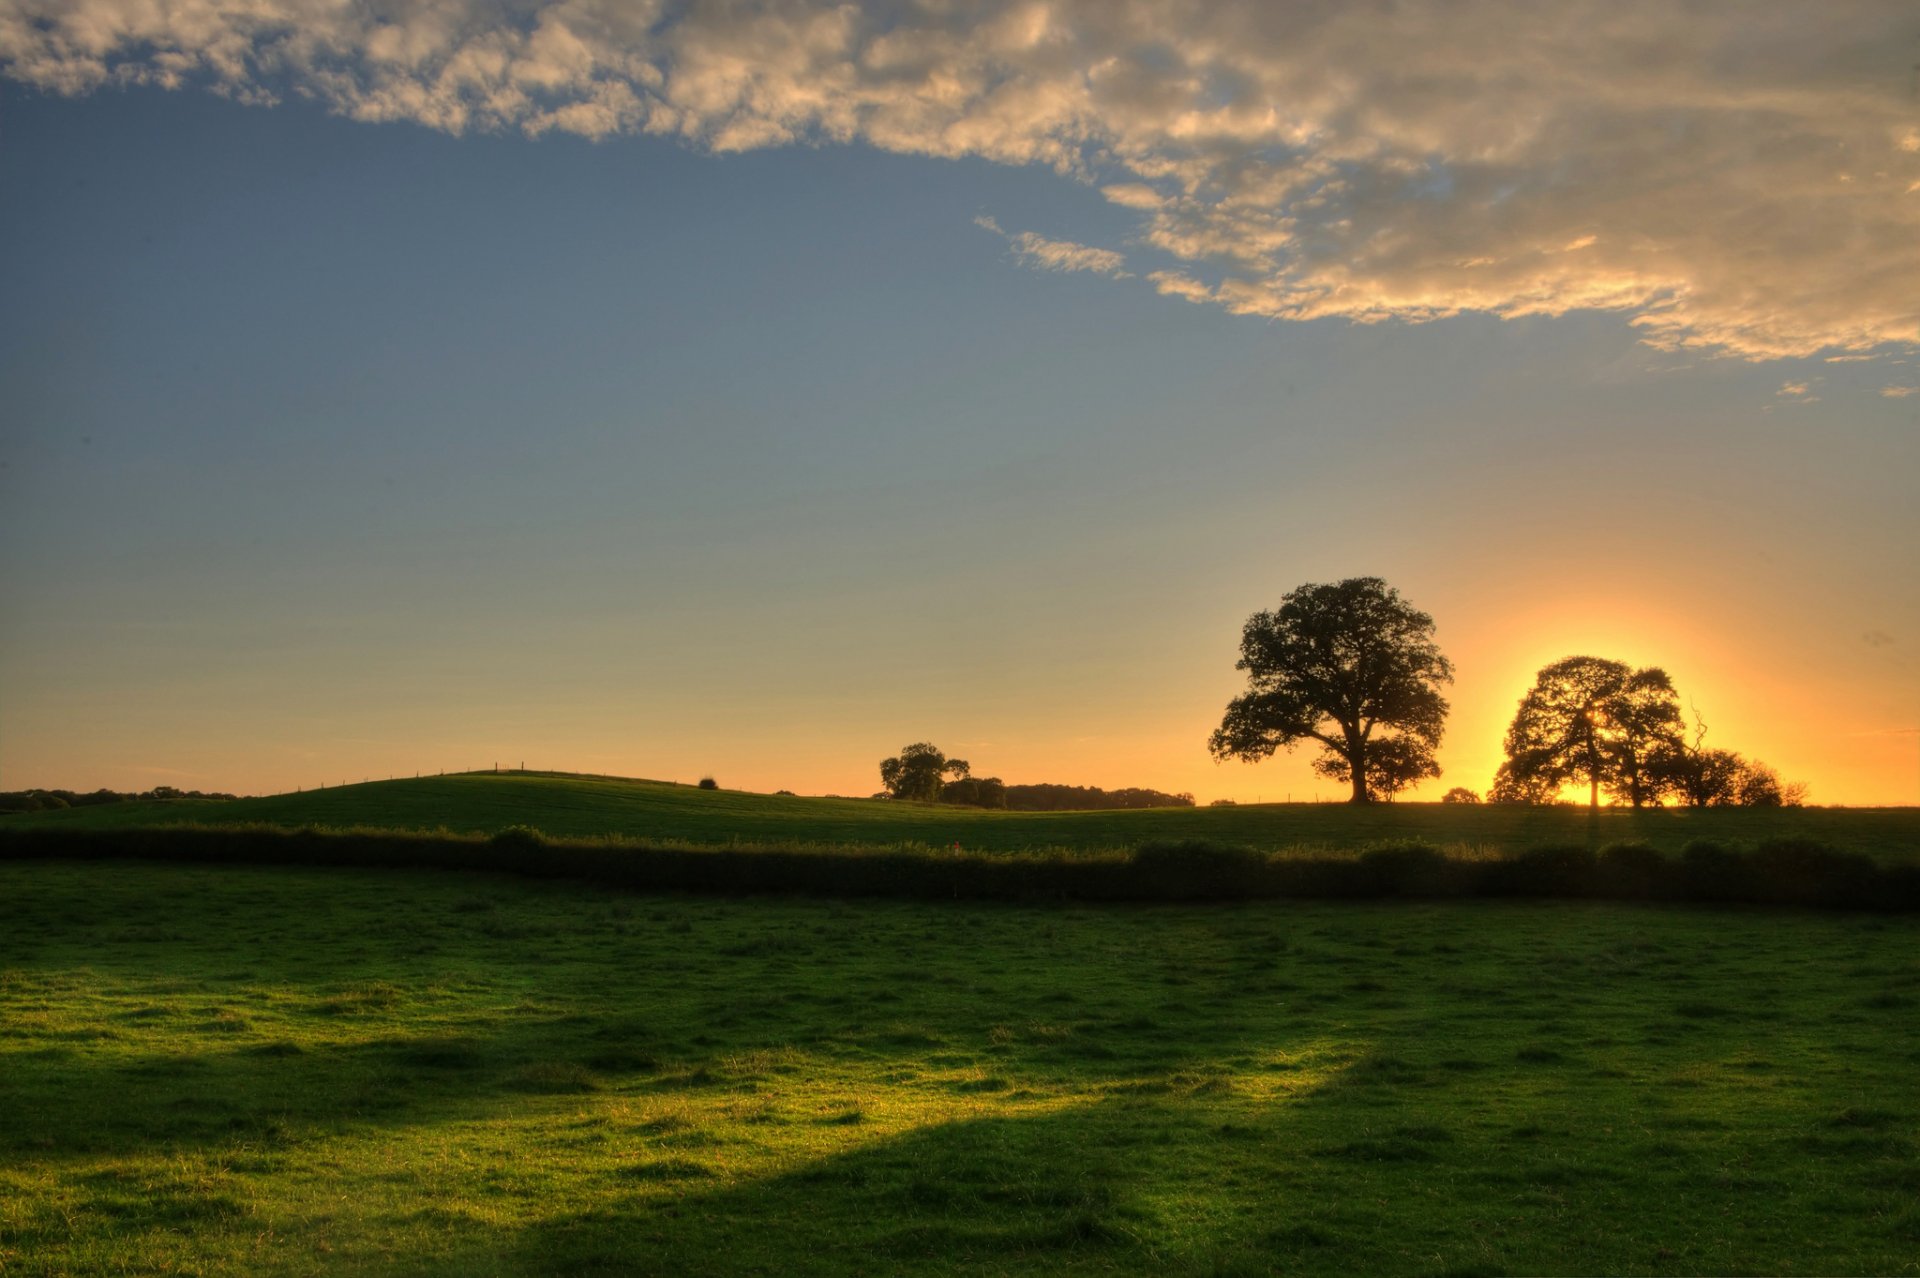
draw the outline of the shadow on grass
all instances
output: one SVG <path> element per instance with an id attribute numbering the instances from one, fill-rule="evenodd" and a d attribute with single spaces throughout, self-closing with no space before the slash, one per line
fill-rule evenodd
<path id="1" fill-rule="evenodd" d="M 1205 1098 L 1114 1096 L 1048 1113 L 980 1117 L 934 1124 L 844 1151 L 781 1174 L 729 1183 L 716 1167 L 697 1158 L 642 1159 L 619 1173 L 621 1196 L 499 1237 L 480 1232 L 465 1251 L 436 1259 L 434 1273 L 467 1273 L 491 1260 L 509 1272 L 589 1274 L 757 1272 L 823 1273 L 1084 1268 L 1257 1273 L 1335 1256 L 1347 1267 L 1418 1244 L 1418 1231 L 1381 1229 L 1387 1215 L 1377 1206 L 1315 1198 L 1300 1187 L 1302 1160 L 1373 1160 L 1372 1152 L 1310 1145 L 1294 1127 L 1291 1107 L 1276 1108 L 1251 1121 L 1224 1124 Z M 1464 1263 L 1482 1252 L 1476 1243 L 1454 1240 Z M 1408 1166 L 1409 1178 L 1432 1169 Z"/>

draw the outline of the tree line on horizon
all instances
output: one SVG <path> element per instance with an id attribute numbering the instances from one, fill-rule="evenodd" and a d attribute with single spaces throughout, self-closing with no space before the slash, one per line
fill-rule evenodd
<path id="1" fill-rule="evenodd" d="M 967 760 L 950 758 L 929 742 L 915 742 L 879 764 L 884 790 L 874 797 L 1021 811 L 1103 810 L 1196 806 L 1191 793 L 1171 793 L 1140 787 L 1106 790 L 1099 787 L 1052 784 L 1009 784 L 996 777 L 975 777 Z"/>
<path id="2" fill-rule="evenodd" d="M 67 789 L 47 789 L 31 788 L 19 791 L 0 792 L 0 813 L 48 811 L 140 801 L 169 800 L 233 800 L 235 795 L 222 792 L 205 792 L 162 785 L 144 792 L 118 792 L 103 788 L 89 792 L 78 792 Z"/>
<path id="3" fill-rule="evenodd" d="M 1257 761 L 1310 740 L 1322 748 L 1312 766 L 1319 775 L 1350 788 L 1352 804 L 1381 802 L 1442 772 L 1435 756 L 1450 707 L 1439 688 L 1453 679 L 1453 667 L 1434 642 L 1434 622 L 1379 577 L 1360 577 L 1296 588 L 1273 610 L 1254 613 L 1244 625 L 1237 669 L 1248 673 L 1248 691 L 1232 700 L 1208 745 L 1215 758 Z M 1601 797 L 1637 808 L 1674 802 L 1688 806 L 1798 806 L 1807 787 L 1781 781 L 1774 769 L 1731 750 L 1706 746 L 1707 727 L 1696 712 L 1690 734 L 1668 672 L 1600 657 L 1570 656 L 1541 669 L 1517 709 L 1505 740 L 1505 757 L 1485 797 L 1492 804 L 1553 804 L 1566 786 L 1584 784 L 1595 810 Z M 966 760 L 950 759 L 928 742 L 917 742 L 880 763 L 884 797 L 997 808 L 1192 806 L 1194 798 L 1141 788 L 1108 792 L 1089 787 L 1007 786 L 997 778 L 974 778 Z M 1480 794 L 1458 785 L 1445 793 L 1443 803 L 1479 803 Z"/>

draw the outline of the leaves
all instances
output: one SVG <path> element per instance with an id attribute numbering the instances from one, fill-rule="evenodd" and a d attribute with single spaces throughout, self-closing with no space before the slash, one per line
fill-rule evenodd
<path id="1" fill-rule="evenodd" d="M 1308 738 L 1320 742 L 1328 756 L 1315 765 L 1323 774 L 1351 781 L 1357 803 L 1439 773 L 1431 752 L 1439 744 L 1449 706 L 1437 686 L 1452 679 L 1452 667 L 1433 641 L 1433 618 L 1408 604 L 1380 578 L 1361 577 L 1328 584 L 1306 584 L 1287 594 L 1277 610 L 1255 613 L 1244 626 L 1238 669 L 1248 672 L 1249 691 L 1231 701 L 1208 747 L 1217 758 L 1260 759 Z"/>
<path id="2" fill-rule="evenodd" d="M 924 741 L 904 746 L 900 755 L 880 761 L 879 767 L 883 784 L 893 798 L 931 802 L 939 798 L 948 775 L 955 779 L 968 777 L 971 765 L 965 760 L 950 759 L 936 747 Z"/>
<path id="3" fill-rule="evenodd" d="M 1637 807 L 1656 802 L 1672 782 L 1667 760 L 1684 747 L 1677 695 L 1668 674 L 1657 666 L 1634 670 L 1620 661 L 1575 655 L 1543 668 L 1520 704 L 1506 738 L 1507 761 L 1494 786 L 1502 801 L 1538 802 L 1550 797 L 1563 784 L 1582 781 L 1588 783 L 1594 804 L 1601 789 Z"/>

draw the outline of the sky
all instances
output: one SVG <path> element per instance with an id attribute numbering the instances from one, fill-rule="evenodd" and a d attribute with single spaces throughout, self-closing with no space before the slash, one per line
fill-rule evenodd
<path id="1" fill-rule="evenodd" d="M 1836 804 L 1920 803 L 1920 9 L 1904 3 L 1673 5 L 860 4 L 257 0 L 0 0 L 0 788 L 276 790 L 500 764 L 842 795 L 874 792 L 880 759 L 923 739 L 1006 781 L 1149 787 L 1248 802 L 1340 797 L 1302 750 L 1259 764 L 1215 763 L 1205 742 L 1234 694 L 1240 626 L 1300 584 L 1379 575 L 1428 614 L 1456 670 L 1440 778 L 1412 797 L 1489 784 L 1514 707 L 1541 665 L 1578 653 L 1664 667 L 1710 734 Z"/>

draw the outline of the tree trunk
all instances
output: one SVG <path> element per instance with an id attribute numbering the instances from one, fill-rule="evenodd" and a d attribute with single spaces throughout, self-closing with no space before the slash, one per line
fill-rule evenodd
<path id="1" fill-rule="evenodd" d="M 1367 785 L 1366 762 L 1364 742 L 1356 743 L 1350 739 L 1348 756 L 1353 789 L 1349 802 L 1353 804 L 1366 804 L 1371 801 Z"/>
<path id="2" fill-rule="evenodd" d="M 1598 781 L 1597 774 L 1590 777 L 1590 813 L 1597 813 L 1597 799 Z"/>

